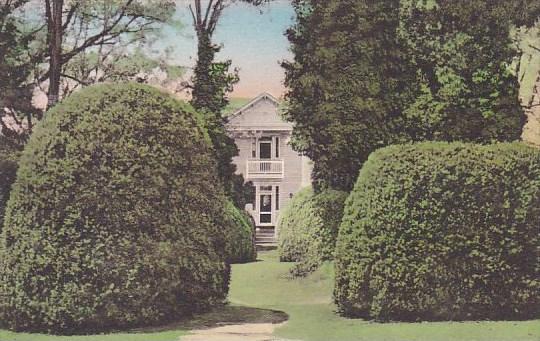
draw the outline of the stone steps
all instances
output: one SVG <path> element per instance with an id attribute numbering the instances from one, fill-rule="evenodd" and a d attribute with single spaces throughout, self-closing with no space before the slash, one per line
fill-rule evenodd
<path id="1" fill-rule="evenodd" d="M 257 228 L 256 231 L 256 245 L 258 250 L 269 250 L 277 248 L 277 241 L 274 234 L 274 229 L 272 228 Z"/>

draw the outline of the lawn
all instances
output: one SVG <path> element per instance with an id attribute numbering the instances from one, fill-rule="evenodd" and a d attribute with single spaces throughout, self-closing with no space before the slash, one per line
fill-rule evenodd
<path id="1" fill-rule="evenodd" d="M 279 310 L 286 312 L 290 318 L 286 325 L 277 330 L 276 335 L 283 338 L 311 341 L 353 341 L 412 340 L 417 341 L 460 340 L 491 341 L 502 340 L 511 341 L 540 340 L 540 320 L 520 322 L 478 322 L 456 323 L 397 323 L 383 324 L 343 318 L 334 313 L 335 307 L 332 303 L 333 268 L 331 264 L 327 264 L 320 270 L 306 279 L 298 280 L 290 280 L 287 276 L 287 271 L 291 264 L 279 263 L 275 252 L 259 254 L 262 262 L 234 266 L 233 271 L 230 299 L 233 304 L 246 305 L 254 307 Z"/>
<path id="2" fill-rule="evenodd" d="M 305 279 L 291 280 L 288 276 L 289 263 L 279 263 L 276 251 L 260 253 L 258 262 L 233 266 L 230 296 L 231 305 L 197 317 L 188 321 L 183 321 L 157 329 L 149 329 L 117 334 L 88 336 L 73 336 L 63 337 L 0 331 L 0 341 L 168 341 L 176 341 L 193 329 L 217 326 L 223 322 L 238 323 L 281 322 L 286 318 L 284 312 L 289 316 L 287 324 L 276 330 L 276 336 L 289 339 L 308 341 L 369 341 L 409 340 L 420 341 L 454 341 L 500 341 L 535 341 L 540 340 L 540 320 L 519 322 L 422 323 L 397 323 L 383 324 L 343 318 L 334 313 L 335 307 L 332 302 L 332 286 L 333 268 L 331 264 L 325 264 L 322 269 Z"/>
<path id="3" fill-rule="evenodd" d="M 4 331 L 0 331 L 0 340 L 3 341 L 175 341 L 179 340 L 180 336 L 188 334 L 188 331 L 172 331 L 140 333 L 123 333 L 104 335 L 82 336 L 56 336 L 32 334 L 20 333 L 13 333 Z"/>

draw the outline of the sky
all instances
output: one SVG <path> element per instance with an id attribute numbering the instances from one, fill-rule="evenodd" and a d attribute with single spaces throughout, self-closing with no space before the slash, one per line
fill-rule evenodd
<path id="1" fill-rule="evenodd" d="M 292 58 L 288 41 L 284 34 L 287 28 L 293 24 L 294 11 L 289 1 L 285 0 L 276 0 L 259 8 L 238 2 L 226 9 L 216 30 L 214 42 L 224 46 L 218 56 L 218 60 L 232 59 L 234 67 L 239 67 L 240 82 L 236 85 L 231 97 L 254 97 L 263 92 L 268 92 L 277 97 L 281 97 L 285 89 L 283 85 L 284 72 L 280 65 L 280 61 Z M 177 7 L 177 16 L 185 26 L 180 31 L 166 27 L 160 40 L 156 45 L 160 48 L 173 47 L 173 61 L 180 65 L 193 67 L 196 59 L 196 38 L 191 22 L 191 15 L 188 9 L 189 0 L 179 0 Z"/>

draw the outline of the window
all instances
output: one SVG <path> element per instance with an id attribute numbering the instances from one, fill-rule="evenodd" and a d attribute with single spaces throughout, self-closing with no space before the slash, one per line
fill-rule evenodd
<path id="1" fill-rule="evenodd" d="M 260 223 L 263 224 L 271 224 L 272 220 L 272 218 L 271 214 L 262 214 L 261 212 L 260 217 Z"/>
<path id="2" fill-rule="evenodd" d="M 260 198 L 260 212 L 271 213 L 272 211 L 271 195 L 261 195 Z"/>
<path id="3" fill-rule="evenodd" d="M 279 158 L 280 156 L 280 150 L 279 137 L 276 137 L 275 140 L 275 154 L 276 158 Z"/>
<path id="4" fill-rule="evenodd" d="M 280 207 L 279 209 L 279 203 L 280 195 L 279 197 L 280 190 L 279 186 L 276 186 L 276 195 L 275 210 L 278 211 L 279 211 Z"/>
<path id="5" fill-rule="evenodd" d="M 263 191 L 267 191 L 271 192 L 272 190 L 272 186 L 260 186 L 259 190 L 262 192 Z"/>
<path id="6" fill-rule="evenodd" d="M 272 145 L 271 141 L 260 141 L 259 144 L 259 158 L 262 159 L 271 159 L 272 157 L 271 155 Z"/>
<path id="7" fill-rule="evenodd" d="M 260 205 L 259 207 L 260 211 L 259 218 L 259 222 L 262 224 L 271 224 L 272 222 L 272 195 L 270 194 L 261 194 L 259 199 Z"/>
<path id="8" fill-rule="evenodd" d="M 247 204 L 252 204 L 254 209 L 255 207 L 256 209 L 256 190 L 255 186 L 253 186 L 252 182 L 249 182 L 245 184 L 246 188 L 247 193 L 246 194 Z"/>

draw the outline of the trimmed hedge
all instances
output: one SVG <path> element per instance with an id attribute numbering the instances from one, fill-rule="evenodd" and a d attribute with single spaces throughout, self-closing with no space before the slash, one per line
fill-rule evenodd
<path id="1" fill-rule="evenodd" d="M 225 222 L 227 230 L 227 259 L 229 264 L 244 263 L 255 261 L 257 256 L 255 241 L 255 227 L 251 220 L 246 213 L 237 208 L 231 201 L 227 201 L 226 210 L 227 214 Z"/>
<path id="2" fill-rule="evenodd" d="M 225 218 L 225 198 L 218 180 L 210 142 L 200 117 L 191 107 L 151 87 L 135 84 L 91 86 L 76 93 L 52 109 L 34 132 L 22 155 L 16 181 L 8 204 L 1 243 L 4 252 L 0 256 L 0 323 L 9 329 L 70 334 L 161 323 L 187 315 L 224 301 L 228 292 L 229 268 L 225 261 L 224 229 L 220 226 Z"/>
<path id="3" fill-rule="evenodd" d="M 423 143 L 420 144 L 392 146 L 373 153 L 362 169 L 355 187 L 347 201 L 336 249 L 335 299 L 342 313 L 349 316 L 366 317 L 381 320 L 458 320 L 481 319 L 539 318 L 540 275 L 538 262 L 540 215 L 540 151 L 521 144 L 498 144 L 485 146 L 459 143 Z"/>
<path id="4" fill-rule="evenodd" d="M 0 232 L 2 231 L 4 214 L 5 214 L 5 207 L 9 198 L 9 194 L 13 183 L 15 180 L 17 168 L 18 152 L 6 146 L 0 145 Z M 0 138 L 0 144 L 2 141 Z"/>
<path id="5" fill-rule="evenodd" d="M 347 197 L 347 193 L 334 190 L 326 190 L 316 195 L 310 186 L 302 190 L 295 195 L 280 215 L 278 224 L 279 230 L 278 250 L 281 261 L 288 262 L 292 261 L 301 263 L 291 271 L 296 275 L 303 275 L 310 272 L 318 267 L 322 261 L 333 259 L 334 250 L 339 226 L 343 212 L 344 203 Z"/>

